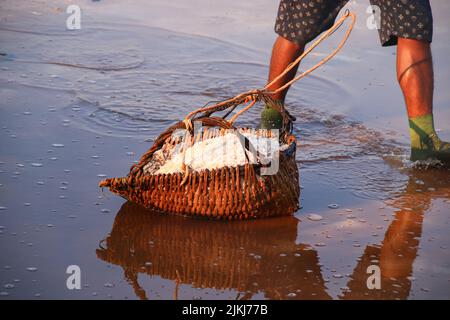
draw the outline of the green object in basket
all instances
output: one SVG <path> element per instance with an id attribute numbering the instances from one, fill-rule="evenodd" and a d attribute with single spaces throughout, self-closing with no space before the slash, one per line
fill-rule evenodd
<path id="1" fill-rule="evenodd" d="M 264 129 L 281 129 L 283 121 L 281 113 L 279 112 L 274 108 L 267 104 L 266 104 L 261 113 L 261 128 Z"/>

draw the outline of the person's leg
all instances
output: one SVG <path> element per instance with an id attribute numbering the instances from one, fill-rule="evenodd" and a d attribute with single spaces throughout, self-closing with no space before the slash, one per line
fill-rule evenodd
<path id="1" fill-rule="evenodd" d="M 294 61 L 303 53 L 304 46 L 293 42 L 286 39 L 281 36 L 278 36 L 273 46 L 270 64 L 268 83 L 269 83 L 279 75 Z M 261 128 L 281 128 L 282 124 L 282 118 L 279 112 L 272 106 L 266 105 L 261 114 Z M 291 71 L 267 88 L 273 92 L 294 78 L 298 69 L 298 64 Z M 284 101 L 289 88 L 285 89 L 271 96 L 275 104 L 284 105 Z"/>
<path id="2" fill-rule="evenodd" d="M 275 79 L 279 75 L 294 61 L 303 53 L 305 45 L 303 44 L 298 44 L 288 40 L 280 36 L 278 36 L 273 46 L 270 64 L 268 83 Z M 268 89 L 274 91 L 293 79 L 298 69 L 298 65 L 290 71 L 290 72 L 270 86 Z M 279 101 L 284 104 L 284 102 L 288 89 L 288 88 L 271 96 L 273 99 Z"/>
<path id="3" fill-rule="evenodd" d="M 429 0 L 402 1 L 376 0 L 370 0 L 371 4 L 379 8 L 380 18 L 379 35 L 382 46 L 398 45 L 397 52 L 397 77 L 405 99 L 409 121 L 411 140 L 411 161 L 435 159 L 450 163 L 450 145 L 440 140 L 436 134 L 433 122 L 433 89 L 434 85 L 432 56 L 430 46 L 433 34 L 433 19 L 431 6 Z"/>
<path id="4" fill-rule="evenodd" d="M 408 117 L 411 118 L 428 115 L 432 113 L 433 94 L 434 84 L 433 67 L 430 43 L 412 39 L 398 38 L 397 53 L 397 77 L 404 96 L 407 109 Z"/>
<path id="5" fill-rule="evenodd" d="M 409 120 L 411 140 L 411 161 L 422 160 L 430 158 L 446 161 L 450 161 L 450 144 L 441 141 L 435 132 L 433 120 L 433 92 L 434 86 L 433 65 L 431 51 L 429 42 L 412 39 L 408 39 L 399 37 L 397 45 L 397 77 L 404 96 Z"/>
<path id="6" fill-rule="evenodd" d="M 284 71 L 288 65 L 294 61 L 303 51 L 306 44 L 322 32 L 332 26 L 338 13 L 348 0 L 281 0 L 275 25 L 275 32 L 279 35 L 274 44 L 270 61 L 269 82 L 274 79 Z M 281 128 L 282 119 L 278 110 L 284 106 L 284 102 L 288 89 L 272 95 L 275 105 L 266 105 L 261 114 L 261 128 Z M 298 66 L 296 66 L 284 77 L 269 87 L 269 89 L 274 90 L 278 89 L 289 81 L 295 76 Z"/>

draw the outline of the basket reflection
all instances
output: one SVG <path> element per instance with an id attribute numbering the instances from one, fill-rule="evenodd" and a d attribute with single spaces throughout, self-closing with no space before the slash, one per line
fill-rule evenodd
<path id="1" fill-rule="evenodd" d="M 328 299 L 321 273 L 316 251 L 308 245 L 296 243 L 298 220 L 292 216 L 250 221 L 235 221 L 226 223 L 158 214 L 131 202 L 126 202 L 117 214 L 111 233 L 100 245 L 96 255 L 102 260 L 121 266 L 124 270 L 125 276 L 134 289 L 138 297 L 147 298 L 145 291 L 137 282 L 138 273 L 157 276 L 197 288 L 211 288 L 219 290 L 234 290 L 237 294 L 236 298 L 248 299 L 259 293 L 270 299 L 305 298 Z"/>

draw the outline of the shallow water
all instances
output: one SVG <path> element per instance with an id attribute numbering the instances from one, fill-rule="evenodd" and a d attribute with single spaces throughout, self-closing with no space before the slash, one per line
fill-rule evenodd
<path id="1" fill-rule="evenodd" d="M 142 10 L 148 14 L 136 14 L 142 4 L 139 0 L 120 11 L 118 2 L 83 3 L 83 29 L 75 32 L 65 31 L 65 1 L 31 2 L 13 6 L 11 1 L 4 1 L 0 13 L 1 68 L 0 137 L 1 144 L 0 177 L 1 298 L 113 298 L 188 299 L 217 298 L 236 299 L 259 298 L 281 299 L 422 298 L 449 298 L 450 264 L 449 245 L 450 171 L 444 168 L 416 168 L 408 159 L 406 122 L 401 107 L 390 107 L 402 103 L 390 62 L 375 69 L 361 62 L 364 54 L 375 64 L 392 57 L 392 49 L 378 49 L 360 23 L 345 50 L 328 65 L 294 87 L 288 96 L 288 108 L 297 119 L 293 130 L 299 141 L 297 156 L 302 183 L 301 208 L 293 217 L 234 223 L 221 223 L 155 215 L 97 188 L 98 181 L 106 176 L 123 176 L 159 133 L 195 107 L 264 85 L 272 34 L 273 4 L 263 0 L 255 14 L 262 22 L 239 34 L 239 15 L 211 10 L 195 11 L 200 2 L 195 2 L 188 8 L 176 1 L 170 7 L 157 1 Z M 436 119 L 441 135 L 450 138 L 450 124 L 444 120 L 450 98 L 442 88 L 448 86 L 448 65 L 436 70 L 436 110 L 441 116 Z M 449 33 L 448 26 L 439 26 L 435 36 L 435 65 L 448 55 L 449 47 L 441 42 Z M 82 290 L 66 289 L 66 267 L 74 263 L 82 269 Z M 372 264 L 380 265 L 382 275 L 382 290 L 368 290 L 366 268 Z M 183 9 L 192 13 L 169 24 L 155 15 Z M 450 13 L 449 5 L 442 1 L 435 1 L 437 24 Z M 240 125 L 257 126 L 258 109 L 254 109 L 241 118 Z M 365 4 L 351 4 L 360 17 L 364 15 Z M 245 9 L 245 4 L 227 5 L 233 13 Z M 216 22 L 214 28 L 199 28 L 212 19 Z M 313 59 L 324 53 L 335 40 L 331 40 Z M 307 219 L 313 213 L 323 217 L 318 221 Z M 359 71 L 371 68 L 365 76 Z"/>

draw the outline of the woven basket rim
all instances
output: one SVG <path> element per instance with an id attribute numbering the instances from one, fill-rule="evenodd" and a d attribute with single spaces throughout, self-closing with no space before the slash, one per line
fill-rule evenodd
<path id="1" fill-rule="evenodd" d="M 245 168 L 245 166 L 249 166 L 255 168 L 253 169 L 258 169 L 262 167 L 262 164 L 258 163 L 246 163 L 242 165 L 227 166 L 210 169 L 207 168 L 199 170 L 194 170 L 190 173 L 196 173 L 201 174 L 208 173 L 228 168 L 234 170 L 242 168 Z M 289 134 L 284 140 L 289 147 L 279 153 L 288 156 L 292 150 L 292 148 L 296 148 L 296 144 L 297 142 L 296 138 L 293 134 Z M 174 172 L 170 173 L 150 174 L 144 173 L 142 177 L 149 177 L 153 176 L 155 177 L 159 176 L 162 177 L 180 174 L 180 172 Z M 247 129 L 245 128 L 238 128 L 238 130 L 243 129 Z M 291 140 L 290 142 L 287 140 Z M 234 129 L 229 129 L 232 130 Z"/>
<path id="2" fill-rule="evenodd" d="M 208 169 L 194 170 L 188 173 L 191 175 L 197 176 L 213 173 L 217 171 L 226 170 L 242 170 L 247 167 L 251 167 L 256 173 L 263 165 L 258 163 L 254 164 L 246 163 L 242 165 L 230 166 L 226 166 L 218 168 Z M 284 161 L 284 159 L 289 157 L 295 154 L 297 143 L 297 138 L 292 134 L 286 134 L 281 137 L 284 141 L 289 147 L 281 152 L 280 153 L 280 163 Z M 132 167 L 129 174 L 119 179 L 124 179 L 128 180 L 131 178 L 135 178 L 135 180 L 155 178 L 165 178 L 179 175 L 183 174 L 179 172 L 167 173 L 154 174 L 150 174 L 142 173 L 139 177 L 135 177 L 136 174 L 132 172 L 133 167 Z M 116 179 L 118 178 L 103 179 L 99 184 L 100 187 L 108 187 L 110 179 Z M 244 128 L 238 128 L 241 129 L 246 129 Z"/>

